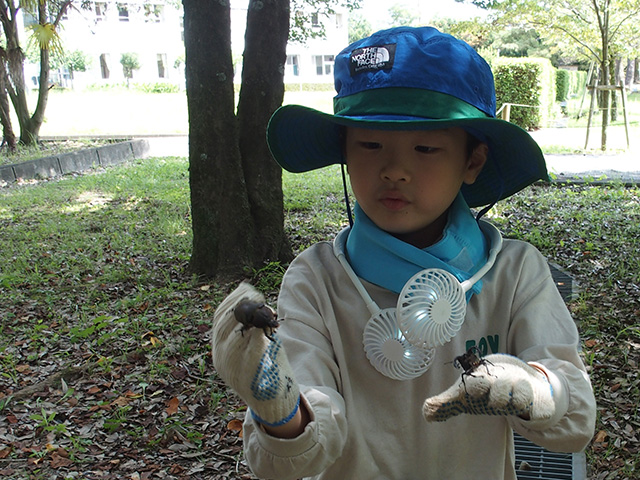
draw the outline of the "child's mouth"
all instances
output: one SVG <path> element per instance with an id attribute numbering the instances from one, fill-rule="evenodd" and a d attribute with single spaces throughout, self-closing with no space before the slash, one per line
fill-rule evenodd
<path id="1" fill-rule="evenodd" d="M 380 200 L 384 207 L 390 210 L 400 210 L 404 208 L 409 202 L 403 199 L 399 198 L 393 198 L 387 197 Z"/>

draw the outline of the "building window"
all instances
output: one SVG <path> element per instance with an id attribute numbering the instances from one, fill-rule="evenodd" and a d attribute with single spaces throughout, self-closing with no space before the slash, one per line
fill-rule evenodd
<path id="1" fill-rule="evenodd" d="M 335 15 L 335 25 L 337 29 L 342 29 L 343 27 L 343 14 L 339 13 Z"/>
<path id="2" fill-rule="evenodd" d="M 96 21 L 101 21 L 105 20 L 106 16 L 107 3 L 103 2 L 96 2 L 95 5 L 95 17 Z"/>
<path id="3" fill-rule="evenodd" d="M 100 57 L 100 64 L 101 74 L 103 79 L 109 79 L 110 75 L 109 66 L 108 67 L 109 59 L 109 54 L 101 54 Z"/>
<path id="4" fill-rule="evenodd" d="M 315 56 L 316 73 L 318 76 L 329 75 L 333 75 L 334 55 L 325 55 L 323 56 Z"/>
<path id="5" fill-rule="evenodd" d="M 311 19 L 312 27 L 320 27 L 319 14 L 316 12 L 311 15 Z"/>
<path id="6" fill-rule="evenodd" d="M 167 72 L 166 65 L 167 63 L 166 54 L 157 54 L 158 77 L 159 78 L 166 78 L 167 76 Z"/>
<path id="7" fill-rule="evenodd" d="M 118 6 L 119 21 L 124 22 L 128 22 L 129 20 L 129 9 L 127 4 L 123 3 L 119 3 Z"/>
<path id="8" fill-rule="evenodd" d="M 290 71 L 293 76 L 299 76 L 299 56 L 297 55 L 291 55 L 287 56 L 287 70 L 289 73 Z"/>

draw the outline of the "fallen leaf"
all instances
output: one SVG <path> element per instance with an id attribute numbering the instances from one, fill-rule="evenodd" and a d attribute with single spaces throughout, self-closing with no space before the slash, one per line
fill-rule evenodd
<path id="1" fill-rule="evenodd" d="M 237 419 L 234 419 L 227 423 L 227 430 L 235 432 L 239 432 L 239 437 L 242 438 L 243 434 L 243 425 L 241 421 Z"/>
<path id="2" fill-rule="evenodd" d="M 595 435 L 594 439 L 594 443 L 602 443 L 606 440 L 607 436 L 607 435 L 606 431 L 602 430 L 601 430 Z"/>
<path id="3" fill-rule="evenodd" d="M 149 331 L 142 336 L 143 346 L 148 346 L 146 345 L 150 344 L 154 347 L 161 345 L 163 343 L 155 336 L 154 332 L 150 331 Z"/>
<path id="4" fill-rule="evenodd" d="M 169 399 L 168 405 L 165 411 L 168 415 L 172 415 L 176 413 L 177 413 L 178 408 L 179 404 L 180 403 L 178 398 L 177 397 L 173 397 L 170 401 Z"/>
<path id="5" fill-rule="evenodd" d="M 129 398 L 122 396 L 120 396 L 112 402 L 111 401 L 111 405 L 115 405 L 118 406 L 123 407 L 129 404 L 131 400 Z"/>
<path id="6" fill-rule="evenodd" d="M 73 463 L 73 460 L 69 460 L 69 459 L 60 455 L 56 452 L 55 452 L 51 454 L 51 468 L 58 468 L 67 467 Z"/>

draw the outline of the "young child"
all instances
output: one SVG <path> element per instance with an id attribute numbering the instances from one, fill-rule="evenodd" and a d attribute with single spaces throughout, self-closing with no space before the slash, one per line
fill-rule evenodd
<path id="1" fill-rule="evenodd" d="M 279 328 L 271 330 L 272 318 L 261 294 L 244 282 L 221 303 L 214 316 L 213 357 L 217 372 L 250 406 L 244 425 L 245 458 L 258 478 L 287 479 L 516 479 L 512 429 L 548 450 L 578 452 L 591 440 L 595 419 L 595 401 L 590 382 L 578 354 L 578 331 L 551 277 L 545 258 L 529 243 L 502 239 L 494 226 L 473 216 L 469 207 L 490 206 L 547 175 L 543 155 L 534 140 L 518 126 L 496 119 L 493 74 L 484 60 L 468 44 L 428 27 L 400 27 L 378 32 L 345 48 L 335 59 L 334 116 L 293 104 L 281 108 L 272 116 L 267 138 L 276 161 L 290 172 L 302 172 L 332 164 L 345 164 L 356 200 L 354 222 L 331 242 L 321 242 L 300 253 L 284 275 L 278 302 Z"/>

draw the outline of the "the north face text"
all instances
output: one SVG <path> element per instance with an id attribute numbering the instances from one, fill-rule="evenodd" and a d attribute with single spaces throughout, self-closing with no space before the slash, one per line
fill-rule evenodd
<path id="1" fill-rule="evenodd" d="M 351 53 L 350 60 L 350 67 L 351 75 L 368 71 L 376 71 L 382 69 L 390 69 L 394 61 L 396 44 L 389 44 L 389 45 L 358 48 Z"/>

